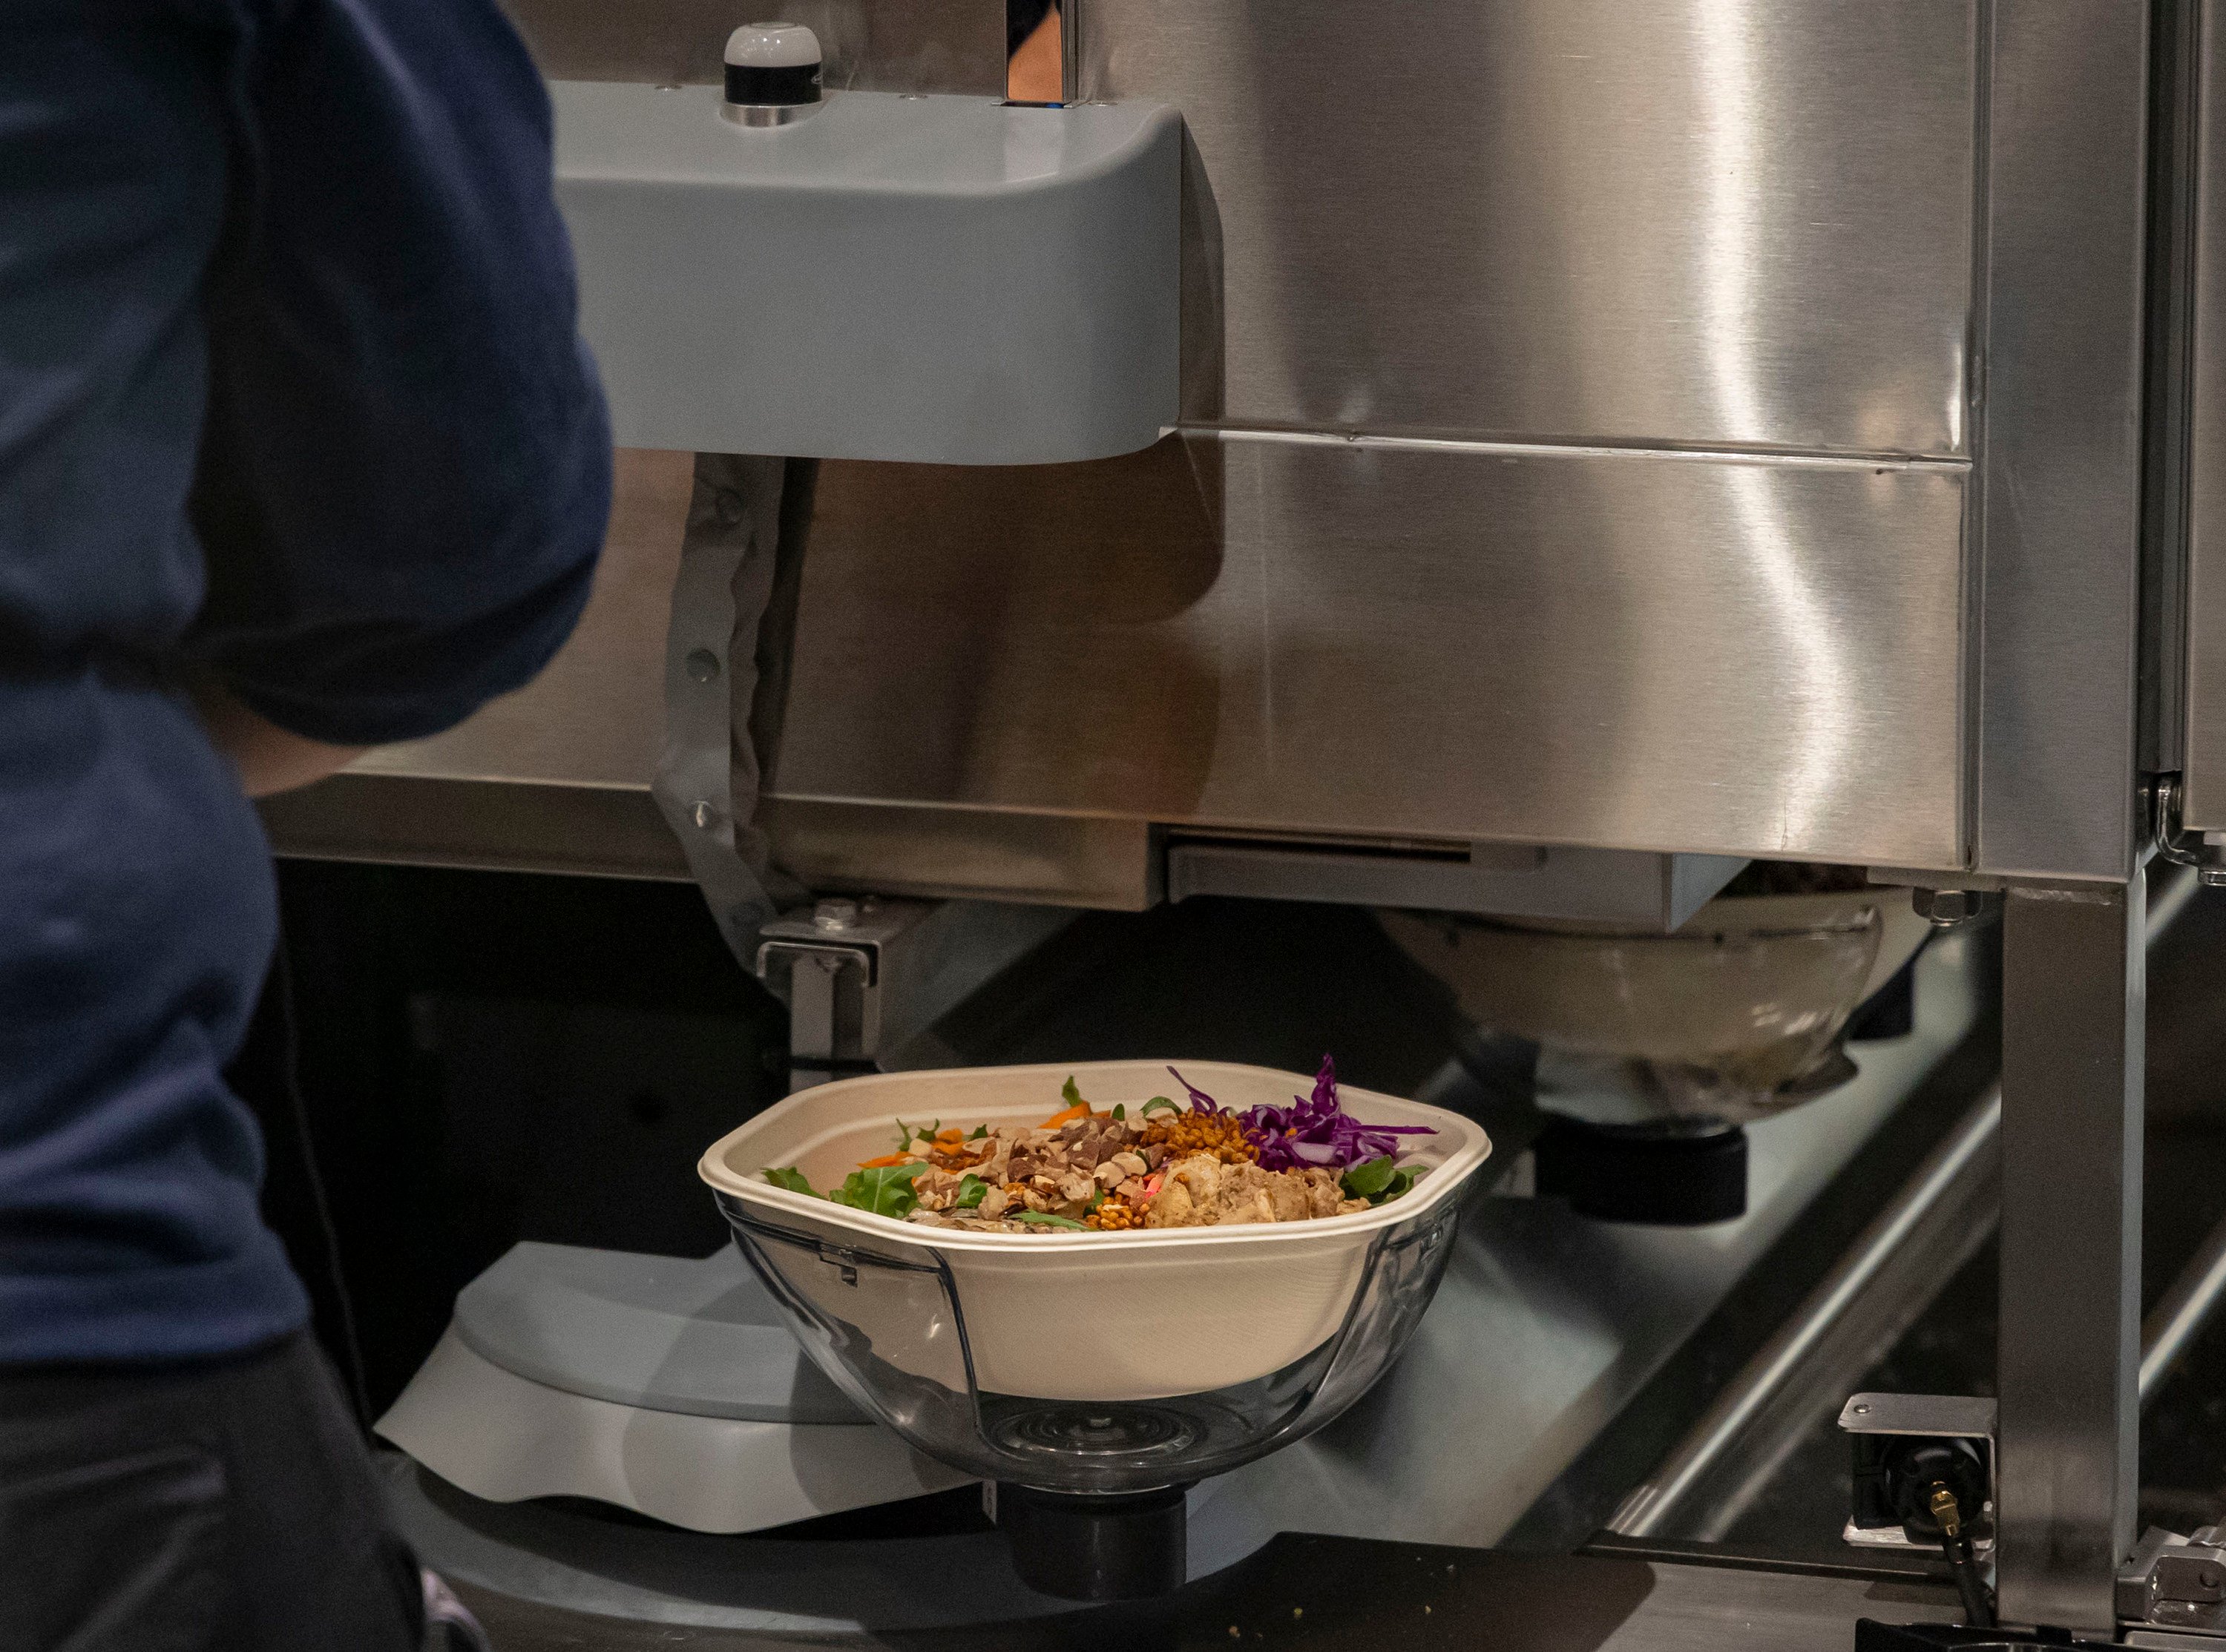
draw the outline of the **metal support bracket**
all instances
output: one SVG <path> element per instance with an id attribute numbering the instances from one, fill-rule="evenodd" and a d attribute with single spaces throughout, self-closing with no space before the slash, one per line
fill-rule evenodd
<path id="1" fill-rule="evenodd" d="M 946 1053 L 927 1036 L 931 1026 L 1008 965 L 1065 927 L 1078 914 L 1069 909 L 976 902 L 925 902 L 830 898 L 766 922 L 759 931 L 754 963 L 759 977 L 791 1008 L 791 1091 L 823 1083 L 844 1072 L 945 1064 Z"/>
<path id="2" fill-rule="evenodd" d="M 2145 896 L 2139 877 L 2127 884 L 2014 887 L 2007 893 L 2005 926 L 1997 1554 L 2001 1618 L 2085 1632 L 2115 1628 L 2116 1575 L 2134 1539 L 2138 1404 Z"/>
<path id="3" fill-rule="evenodd" d="M 2226 1632 L 2226 1530 L 2215 1526 L 2200 1528 L 2189 1538 L 2153 1528 L 2145 1534 L 2120 1573 L 2117 1586 L 2117 1614 L 2126 1623 L 2210 1633 Z"/>
<path id="4" fill-rule="evenodd" d="M 2183 785 L 2178 774 L 2163 774 L 2143 783 L 2142 794 L 2149 821 L 2148 839 L 2156 855 L 2169 862 L 2194 867 L 2202 884 L 2208 887 L 2226 887 L 2226 831 L 2192 832 L 2184 829 L 2182 809 Z"/>

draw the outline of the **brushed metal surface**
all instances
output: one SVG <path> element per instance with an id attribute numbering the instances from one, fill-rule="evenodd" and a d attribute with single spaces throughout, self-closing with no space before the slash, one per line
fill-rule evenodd
<path id="1" fill-rule="evenodd" d="M 1003 96 L 1007 82 L 1005 14 L 1001 0 L 781 0 L 780 16 L 815 29 L 825 54 L 824 85 L 834 88 Z M 502 0 L 546 79 L 716 85 L 722 79 L 722 50 L 730 30 L 755 14 L 722 0 Z"/>
<path id="2" fill-rule="evenodd" d="M 2147 7 L 2130 0 L 1994 0 L 1986 216 L 1989 255 L 1983 318 L 1986 365 L 1976 501 L 1981 531 L 1975 867 L 1985 873 L 2123 880 L 2133 870 L 2140 575 L 2139 544 Z"/>
<path id="3" fill-rule="evenodd" d="M 816 892 L 851 892 L 935 899 L 993 896 L 1000 899 L 1127 911 L 1142 911 L 1160 899 L 1160 867 L 1151 829 L 1142 822 L 1072 816 L 824 804 L 770 797 L 760 804 L 759 823 L 770 838 L 774 861 Z"/>
<path id="4" fill-rule="evenodd" d="M 693 474 L 690 454 L 618 450 L 614 515 L 590 601 L 575 633 L 538 679 L 439 737 L 375 750 L 323 785 L 264 801 L 264 823 L 278 854 L 301 857 L 658 878 L 686 878 L 686 863 L 650 797 L 665 725 L 662 677 L 665 631 Z M 813 887 L 927 897 L 983 897 L 1137 911 L 1159 899 L 1157 861 L 1148 827 L 1134 820 L 825 804 L 766 799 L 759 812 L 776 861 Z"/>
<path id="5" fill-rule="evenodd" d="M 2189 412 L 2186 618 L 2185 740 L 2182 799 L 2183 821 L 2191 829 L 2226 830 L 2226 20 L 2215 0 L 2201 6 L 2195 135 L 2196 188 Z"/>
<path id="6" fill-rule="evenodd" d="M 1377 16 L 1345 0 L 1091 0 L 1078 14 L 1080 96 L 1167 100 L 1184 111 L 1202 167 L 1192 260 L 1218 267 L 1219 351 L 1204 326 L 1187 364 L 1187 416 L 1255 424 L 1937 453 L 1963 450 L 1974 139 L 1974 6 L 1924 0 L 1429 0 Z M 1193 306 L 1212 302 L 1211 277 L 1192 286 Z"/>
<path id="7" fill-rule="evenodd" d="M 1202 437 L 1092 465 L 1004 472 L 908 466 L 823 465 L 800 604 L 791 695 L 766 787 L 777 797 L 1076 813 L 1178 824 L 1945 865 L 1957 855 L 1962 467 L 1257 436 Z"/>
<path id="8" fill-rule="evenodd" d="M 291 858 L 685 881 L 693 880 L 680 844 L 658 812 L 647 787 L 614 787 L 343 772 L 312 786 L 261 799 L 258 805 L 275 854 Z"/>
<path id="9" fill-rule="evenodd" d="M 2108 1631 L 2115 1625 L 2115 1577 L 2135 1536 L 2138 1451 L 2145 990 L 2145 886 L 2138 879 L 2116 886 L 2013 887 L 2007 898 L 2004 935 L 2000 1255 L 1996 1546 L 2000 1612 L 2005 1621 Z"/>

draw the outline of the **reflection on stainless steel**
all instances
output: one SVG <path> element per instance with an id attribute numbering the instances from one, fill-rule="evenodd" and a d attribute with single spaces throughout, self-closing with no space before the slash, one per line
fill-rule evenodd
<path id="1" fill-rule="evenodd" d="M 1975 866 L 1986 873 L 2125 879 L 2134 868 L 2135 665 L 2140 613 L 2139 513 L 2146 8 L 2109 0 L 1998 0 L 1994 6 L 1986 221 L 1991 276 L 1982 322 L 1986 369 L 1975 505 L 1981 536 Z"/>
<path id="2" fill-rule="evenodd" d="M 993 0 L 781 0 L 780 16 L 813 29 L 826 52 L 825 84 L 830 88 L 1003 96 L 1007 82 L 1003 9 Z M 546 79 L 716 85 L 722 78 L 722 52 L 730 30 L 757 14 L 722 0 L 503 0 Z"/>
<path id="3" fill-rule="evenodd" d="M 2052 877 L 2121 877 L 2131 867 L 2143 11 L 2120 0 L 1428 0 L 1378 35 L 1329 0 L 1095 0 L 1067 32 L 1084 95 L 1167 98 L 1186 112 L 1186 442 L 1129 461 L 967 479 L 923 469 L 843 470 L 815 529 L 792 716 L 775 757 L 775 796 L 817 810 L 897 807 L 1179 826 L 1794 856 Z M 446 737 L 366 759 L 364 772 L 626 786 L 645 780 L 658 742 L 654 621 L 673 546 L 620 538 L 590 620 L 548 678 Z M 544 64 L 563 75 L 704 78 L 725 25 L 696 0 L 517 0 Z M 1005 66 L 997 9 L 825 0 L 797 14 L 873 85 L 980 59 L 989 93 Z M 956 888 L 905 864 L 886 814 L 866 833 L 892 855 L 891 889 Z M 874 874 L 849 848 L 819 857 L 859 884 Z"/>
<path id="4" fill-rule="evenodd" d="M 1812 462 L 1229 434 L 1180 444 L 1063 473 L 825 465 L 798 618 L 795 677 L 769 789 L 780 797 L 1095 814 L 1172 823 L 1949 865 L 1957 847 L 1962 467 Z M 1836 676 L 1821 683 L 1809 643 L 1754 571 L 1758 557 L 1775 560 L 1830 628 Z"/>
<path id="5" fill-rule="evenodd" d="M 761 804 L 760 822 L 773 843 L 774 861 L 812 889 L 939 898 L 991 895 L 1002 899 L 1135 911 L 1153 905 L 1160 897 L 1158 865 L 1150 829 L 1140 822 L 1088 817 L 884 806 L 862 807 L 773 799 Z"/>
<path id="6" fill-rule="evenodd" d="M 1336 0 L 1093 0 L 1078 14 L 1080 96 L 1165 99 L 1185 111 L 1218 211 L 1224 274 L 1223 361 L 1192 357 L 1192 378 L 1224 375 L 1224 402 L 1199 410 L 1237 423 L 1939 453 L 1963 449 L 1963 360 L 1969 303 L 1974 7 L 1923 0 L 1794 7 L 1765 0 L 1465 0 L 1399 8 L 1394 26 L 1361 28 Z"/>
<path id="7" fill-rule="evenodd" d="M 2226 830 L 2226 22 L 2215 4 L 2202 5 L 2195 146 L 2196 189 L 2187 467 L 2186 674 L 2184 819 L 2190 827 Z"/>

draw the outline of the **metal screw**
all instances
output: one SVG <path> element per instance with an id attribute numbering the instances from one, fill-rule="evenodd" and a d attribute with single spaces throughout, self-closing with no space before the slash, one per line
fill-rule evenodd
<path id="1" fill-rule="evenodd" d="M 1912 891 L 1913 909 L 1937 927 L 1947 928 L 1966 924 L 1981 916 L 1987 908 L 1988 893 L 1981 890 L 1920 887 Z"/>
<path id="2" fill-rule="evenodd" d="M 699 829 L 711 829 L 722 817 L 720 812 L 709 800 L 700 800 L 695 804 L 691 811 L 691 820 Z"/>
<path id="3" fill-rule="evenodd" d="M 846 931 L 855 926 L 859 915 L 857 903 L 843 898 L 819 900 L 815 906 L 812 918 L 813 927 L 821 931 L 832 932 Z"/>
<path id="4" fill-rule="evenodd" d="M 1854 1406 L 1852 1409 L 1854 1414 L 1867 1414 L 1871 1408 L 1870 1405 L 1864 1403 L 1860 1403 Z"/>
<path id="5" fill-rule="evenodd" d="M 690 651 L 685 658 L 684 664 L 687 675 L 697 683 L 708 683 L 718 677 L 721 670 L 721 660 L 712 650 L 699 648 Z"/>

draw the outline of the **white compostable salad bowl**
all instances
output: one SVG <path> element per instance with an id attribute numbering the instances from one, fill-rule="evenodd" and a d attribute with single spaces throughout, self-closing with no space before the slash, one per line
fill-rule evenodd
<path id="1" fill-rule="evenodd" d="M 1276 1223 L 1019 1235 L 945 1229 L 859 1210 L 767 1182 L 766 1169 L 796 1166 L 815 1189 L 836 1187 L 860 1161 L 889 1152 L 899 1117 L 910 1123 L 1038 1125 L 1062 1109 L 1061 1086 L 1070 1076 L 1094 1109 L 1123 1104 L 1130 1119 L 1154 1096 L 1184 1096 L 1167 1062 L 1127 1061 L 875 1075 L 822 1085 L 788 1097 L 714 1144 L 699 1163 L 747 1255 L 789 1312 L 806 1347 L 836 1381 L 894 1426 L 927 1443 L 921 1415 L 950 1398 L 968 1397 L 978 1427 L 986 1400 L 1134 1403 L 1274 1385 L 1319 1355 L 1307 1404 L 1341 1361 L 1339 1410 L 1379 1373 L 1412 1329 L 1441 1272 L 1459 1198 L 1491 1148 L 1485 1132 L 1464 1116 L 1392 1096 L 1341 1086 L 1343 1109 L 1365 1124 L 1427 1126 L 1435 1134 L 1403 1136 L 1400 1162 L 1425 1171 L 1405 1195 L 1352 1215 Z M 1312 1078 L 1228 1063 L 1175 1061 L 1182 1077 L 1231 1110 L 1288 1103 L 1312 1090 Z M 1013 1426 L 1086 1437 L 1103 1418 Z M 1373 1350 L 1344 1345 L 1357 1339 L 1395 1344 Z M 1410 1233 L 1405 1261 L 1384 1261 Z"/>

